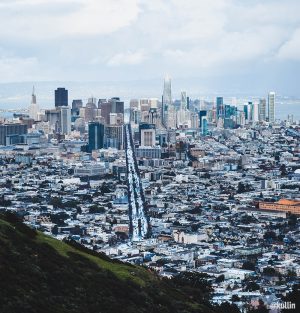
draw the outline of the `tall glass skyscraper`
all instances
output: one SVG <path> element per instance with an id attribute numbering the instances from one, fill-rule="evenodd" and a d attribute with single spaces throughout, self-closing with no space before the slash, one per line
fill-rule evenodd
<path id="1" fill-rule="evenodd" d="M 65 134 L 64 135 L 72 133 L 71 132 L 71 111 L 70 107 L 66 107 L 64 106 L 60 108 L 60 126 L 61 134 Z"/>
<path id="2" fill-rule="evenodd" d="M 224 112 L 223 101 L 223 97 L 217 97 L 216 100 L 217 116 L 217 118 L 224 117 Z"/>
<path id="3" fill-rule="evenodd" d="M 164 84 L 162 104 L 162 123 L 167 129 L 169 126 L 169 112 L 171 108 L 172 104 L 171 82 L 171 78 L 168 76 L 166 76 L 164 80 Z"/>
<path id="4" fill-rule="evenodd" d="M 259 119 L 260 123 L 262 121 L 266 121 L 266 99 L 260 99 L 259 104 Z"/>
<path id="5" fill-rule="evenodd" d="M 268 96 L 268 119 L 270 123 L 274 123 L 275 121 L 275 92 L 270 92 Z"/>

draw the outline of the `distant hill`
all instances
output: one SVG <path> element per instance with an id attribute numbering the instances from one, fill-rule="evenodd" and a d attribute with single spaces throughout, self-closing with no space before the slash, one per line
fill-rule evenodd
<path id="1" fill-rule="evenodd" d="M 119 262 L 110 259 L 106 256 L 89 250 L 74 242 L 67 243 L 56 240 L 39 232 L 34 231 L 25 225 L 14 215 L 10 213 L 0 214 L 0 313 L 44 313 L 48 312 L 63 313 L 79 313 L 132 312 L 136 313 L 143 312 L 181 312 L 216 312 L 207 303 L 207 296 L 210 288 L 199 274 L 188 274 L 173 280 L 163 280 L 145 268 Z"/>

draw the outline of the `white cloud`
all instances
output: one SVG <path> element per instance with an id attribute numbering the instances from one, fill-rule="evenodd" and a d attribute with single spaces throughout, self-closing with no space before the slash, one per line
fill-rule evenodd
<path id="1" fill-rule="evenodd" d="M 125 53 L 119 53 L 110 58 L 107 63 L 109 66 L 113 66 L 132 65 L 137 65 L 141 63 L 147 58 L 146 54 L 142 51 L 131 52 L 129 51 Z"/>
<path id="2" fill-rule="evenodd" d="M 285 42 L 280 48 L 277 54 L 277 58 L 285 60 L 285 59 L 296 60 L 300 61 L 300 29 L 297 29 L 293 34 L 290 39 Z"/>
<path id="3" fill-rule="evenodd" d="M 127 26 L 135 20 L 139 12 L 138 0 L 53 0 L 13 0 L 9 2 L 7 1 L 0 3 L 0 13 L 1 23 L 7 27 L 0 27 L 0 36 L 13 37 L 19 37 L 31 39 L 45 39 L 62 37 L 68 35 L 76 36 L 79 35 L 87 35 L 108 34 Z"/>
<path id="4" fill-rule="evenodd" d="M 0 38 L 6 49 L 13 51 L 12 55 L 21 60 L 38 59 L 42 73 L 49 73 L 48 69 L 52 67 L 62 75 L 59 79 L 71 80 L 75 77 L 94 79 L 119 75 L 131 79 L 137 76 L 146 78 L 156 76 L 167 71 L 174 77 L 212 73 L 223 76 L 222 67 L 229 67 L 233 73 L 235 69 L 246 68 L 251 72 L 252 65 L 256 63 L 263 64 L 272 61 L 272 66 L 289 60 L 298 61 L 300 53 L 300 8 L 300 1 L 296 0 L 247 0 L 243 1 L 233 0 L 71 0 L 0 0 Z M 21 68 L 14 78 L 22 81 Z M 128 68 L 134 65 L 134 73 Z"/>

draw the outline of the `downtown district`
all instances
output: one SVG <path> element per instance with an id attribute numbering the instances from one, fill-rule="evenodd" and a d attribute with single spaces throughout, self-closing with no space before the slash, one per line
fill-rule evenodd
<path id="1" fill-rule="evenodd" d="M 217 97 L 214 102 L 191 100 L 184 91 L 178 101 L 172 97 L 171 78 L 165 78 L 161 99 L 131 99 L 129 108 L 124 109 L 124 103 L 120 98 L 104 99 L 90 98 L 84 106 L 82 99 L 75 99 L 69 108 L 68 90 L 59 87 L 55 92 L 55 108 L 40 110 L 34 89 L 27 113 L 15 113 L 12 118 L 0 117 L 0 210 L 12 210 L 22 216 L 25 223 L 58 239 L 71 238 L 90 248 L 125 262 L 145 265 L 165 277 L 173 277 L 183 270 L 208 274 L 214 290 L 212 301 L 218 303 L 227 301 L 235 303 L 241 309 L 258 304 L 260 299 L 269 306 L 279 303 L 300 279 L 300 219 L 300 144 L 300 127 L 298 121 L 276 119 L 276 97 L 274 92 L 258 102 L 249 102 L 240 108 L 224 102 L 222 97 Z"/>

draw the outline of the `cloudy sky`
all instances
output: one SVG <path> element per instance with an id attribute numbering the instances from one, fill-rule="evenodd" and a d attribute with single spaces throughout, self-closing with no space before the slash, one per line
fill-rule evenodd
<path id="1" fill-rule="evenodd" d="M 167 73 L 174 79 L 187 85 L 192 84 L 204 89 L 237 90 L 251 93 L 275 90 L 283 94 L 299 95 L 300 47 L 300 0 L 120 0 L 0 0 L 0 82 L 49 81 L 144 81 L 160 79 Z"/>

